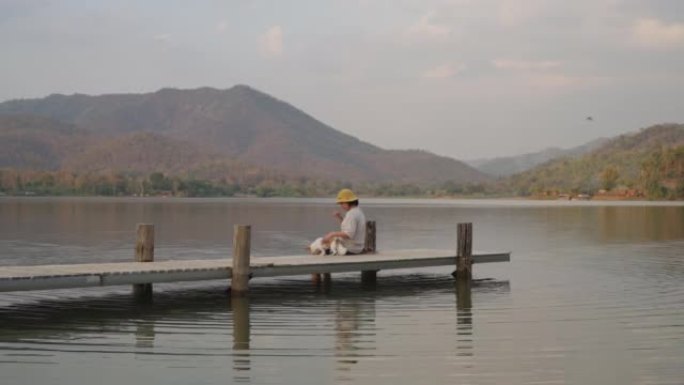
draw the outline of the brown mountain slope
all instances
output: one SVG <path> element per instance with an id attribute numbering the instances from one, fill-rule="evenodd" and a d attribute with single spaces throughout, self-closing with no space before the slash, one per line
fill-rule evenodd
<path id="1" fill-rule="evenodd" d="M 161 172 L 167 175 L 180 176 L 187 178 L 193 178 L 251 185 L 266 179 L 278 180 L 278 176 L 273 171 L 258 167 L 250 166 L 220 154 L 201 151 L 193 143 L 171 139 L 161 135 L 147 132 L 140 132 L 121 135 L 113 139 L 102 139 L 83 152 L 72 156 L 66 156 L 62 164 L 63 169 L 80 173 L 95 173 L 120 172 L 131 175 L 140 174 L 145 175 L 152 172 Z"/>
<path id="2" fill-rule="evenodd" d="M 146 132 L 140 132 L 121 135 L 113 139 L 104 139 L 92 145 L 82 153 L 66 155 L 62 163 L 62 168 L 79 172 L 92 172 L 115 171 L 129 173 L 148 173 L 153 170 L 171 174 L 181 174 L 187 172 L 190 167 L 210 161 L 211 156 L 200 151 L 190 144 L 170 139 L 160 135 Z"/>
<path id="3" fill-rule="evenodd" d="M 92 136 L 88 131 L 78 128 L 73 125 L 38 116 L 20 115 L 0 115 L 0 167 L 11 167 L 19 169 L 31 169 L 54 170 L 61 168 L 63 159 L 68 155 L 75 156 L 87 146 L 92 143 Z"/>
<path id="4" fill-rule="evenodd" d="M 333 129 L 292 106 L 275 98 L 246 86 L 236 86 L 226 90 L 203 88 L 191 90 L 163 89 L 155 93 L 132 95 L 73 96 L 53 95 L 43 99 L 10 101 L 0 104 L 0 113 L 29 113 L 62 120 L 97 133 L 115 136 L 133 132 L 151 132 L 176 140 L 192 143 L 199 152 L 216 154 L 292 176 L 305 175 L 337 180 L 362 181 L 396 181 L 416 183 L 450 181 L 458 183 L 486 181 L 487 176 L 462 162 L 421 151 L 387 151 Z"/>

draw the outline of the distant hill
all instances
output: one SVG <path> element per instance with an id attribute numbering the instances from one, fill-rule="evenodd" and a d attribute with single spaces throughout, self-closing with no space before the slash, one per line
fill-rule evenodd
<path id="1" fill-rule="evenodd" d="M 609 190 L 616 188 L 638 190 L 648 197 L 661 198 L 666 196 L 677 197 L 680 192 L 684 195 L 684 124 L 662 124 L 643 129 L 636 133 L 622 135 L 608 140 L 597 148 L 579 157 L 567 157 L 551 160 L 533 169 L 510 177 L 507 181 L 507 189 L 525 195 L 552 191 L 561 192 L 581 192 L 593 194 L 600 190 Z"/>
<path id="2" fill-rule="evenodd" d="M 74 156 L 67 155 L 62 159 L 61 168 L 81 172 L 95 172 L 115 170 L 131 173 L 149 173 L 151 169 L 171 174 L 179 174 L 187 171 L 189 167 L 207 162 L 210 156 L 201 152 L 191 145 L 156 134 L 145 132 L 140 132 L 121 135 L 111 139 L 105 139 L 95 143 Z"/>
<path id="3" fill-rule="evenodd" d="M 38 116 L 26 115 L 0 115 L 0 168 L 7 167 L 22 169 L 32 169 L 55 170 L 60 168 L 65 157 L 73 156 L 83 151 L 87 145 L 92 144 L 92 136 L 87 130 L 81 129 L 73 125 Z"/>
<path id="4" fill-rule="evenodd" d="M 587 153 L 597 148 L 607 141 L 607 139 L 602 138 L 590 142 L 583 145 L 567 149 L 557 148 L 549 148 L 541 151 L 514 156 L 471 160 L 466 163 L 487 174 L 495 176 L 508 176 L 529 170 L 539 165 L 556 158 L 567 157 L 576 157 Z"/>
<path id="5" fill-rule="evenodd" d="M 180 173 L 206 168 L 206 162 L 250 165 L 293 177 L 304 176 L 349 181 L 408 183 L 439 183 L 447 181 L 458 183 L 475 183 L 489 180 L 488 176 L 460 161 L 417 150 L 385 150 L 333 129 L 289 104 L 247 86 L 239 85 L 226 90 L 203 88 L 188 90 L 165 89 L 152 93 L 91 96 L 83 95 L 52 95 L 42 99 L 14 100 L 0 104 L 0 115 L 5 115 L 5 124 L 17 116 L 29 116 L 50 120 L 56 126 L 83 131 L 97 140 L 81 152 L 66 151 L 72 144 L 66 139 L 69 135 L 55 134 L 52 127 L 38 125 L 31 129 L 45 132 L 45 140 L 31 139 L 29 147 L 47 146 L 49 155 L 33 160 L 7 156 L 3 165 L 32 165 L 45 168 L 65 167 L 90 170 L 132 170 L 142 172 L 158 171 Z M 82 135 L 73 134 L 74 143 L 80 143 Z M 13 153 L 21 145 L 15 139 Z M 4 140 L 0 150 L 7 151 Z"/>

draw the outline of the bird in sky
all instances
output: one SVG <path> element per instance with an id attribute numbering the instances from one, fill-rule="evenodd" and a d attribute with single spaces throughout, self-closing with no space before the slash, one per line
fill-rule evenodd
<path id="1" fill-rule="evenodd" d="M 585 120 L 588 121 L 592 121 L 594 120 L 592 116 L 587 116 Z"/>

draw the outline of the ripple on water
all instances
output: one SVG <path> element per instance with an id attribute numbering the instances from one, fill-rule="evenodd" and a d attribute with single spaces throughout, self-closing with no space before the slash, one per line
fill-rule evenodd
<path id="1" fill-rule="evenodd" d="M 471 296 L 460 301 L 452 280 L 447 274 L 382 275 L 380 284 L 374 288 L 362 288 L 354 275 L 344 275 L 335 279 L 330 287 L 315 288 L 305 279 L 264 280 L 254 287 L 249 299 L 242 303 L 229 297 L 223 284 L 193 286 L 178 291 L 159 285 L 152 304 L 136 303 L 126 291 L 104 295 L 81 297 L 70 291 L 64 291 L 64 298 L 53 298 L 55 293 L 32 293 L 18 303 L 0 309 L 0 361 L 11 364 L 52 365 L 85 354 L 92 358 L 122 362 L 132 355 L 139 361 L 184 370 L 224 370 L 250 375 L 242 379 L 266 378 L 266 382 L 276 382 L 278 369 L 286 364 L 294 370 L 303 370 L 313 362 L 319 367 L 333 365 L 336 378 L 360 382 L 374 378 L 391 382 L 410 380 L 420 377 L 480 383 L 494 383 L 506 378 L 515 383 L 552 383 L 568 377 L 567 365 L 583 355 L 598 356 L 616 351 L 605 343 L 623 339 L 624 350 L 638 356 L 658 354 L 661 360 L 641 362 L 646 372 L 674 364 L 675 353 L 680 353 L 684 328 L 680 311 L 671 307 L 675 300 L 655 295 L 625 296 L 625 288 L 596 284 L 592 290 L 601 290 L 600 296 L 572 295 L 572 288 L 561 284 L 549 291 L 517 298 L 515 286 L 506 281 L 483 280 L 473 283 Z M 411 358 L 411 375 L 400 375 L 396 364 Z M 667 286 L 667 296 L 682 293 Z M 234 362 L 228 370 L 220 363 L 226 360 Z M 570 291 L 557 302 L 548 299 Z M 638 286 L 624 285 L 638 292 Z"/>

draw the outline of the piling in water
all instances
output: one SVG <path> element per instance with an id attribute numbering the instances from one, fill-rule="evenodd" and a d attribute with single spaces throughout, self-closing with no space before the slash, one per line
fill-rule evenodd
<path id="1" fill-rule="evenodd" d="M 363 252 L 366 254 L 376 254 L 376 221 L 366 221 L 366 227 L 365 242 Z M 363 284 L 375 284 L 377 281 L 377 270 L 367 270 L 361 272 L 361 279 Z"/>
<path id="2" fill-rule="evenodd" d="M 242 296 L 247 294 L 250 276 L 250 260 L 251 238 L 251 226 L 247 225 L 234 225 L 233 250 L 233 264 L 231 286 L 231 292 L 232 296 Z"/>
<path id="3" fill-rule="evenodd" d="M 137 225 L 137 238 L 135 250 L 135 262 L 154 262 L 154 224 L 144 224 L 142 223 Z M 133 285 L 134 297 L 141 299 L 148 299 L 152 296 L 153 288 L 151 283 L 146 283 L 144 284 L 137 284 Z"/>
<path id="4" fill-rule="evenodd" d="M 457 280 L 462 281 L 470 281 L 472 278 L 472 240 L 473 232 L 472 223 L 459 223 L 457 226 L 457 246 L 456 269 L 454 273 Z"/>

